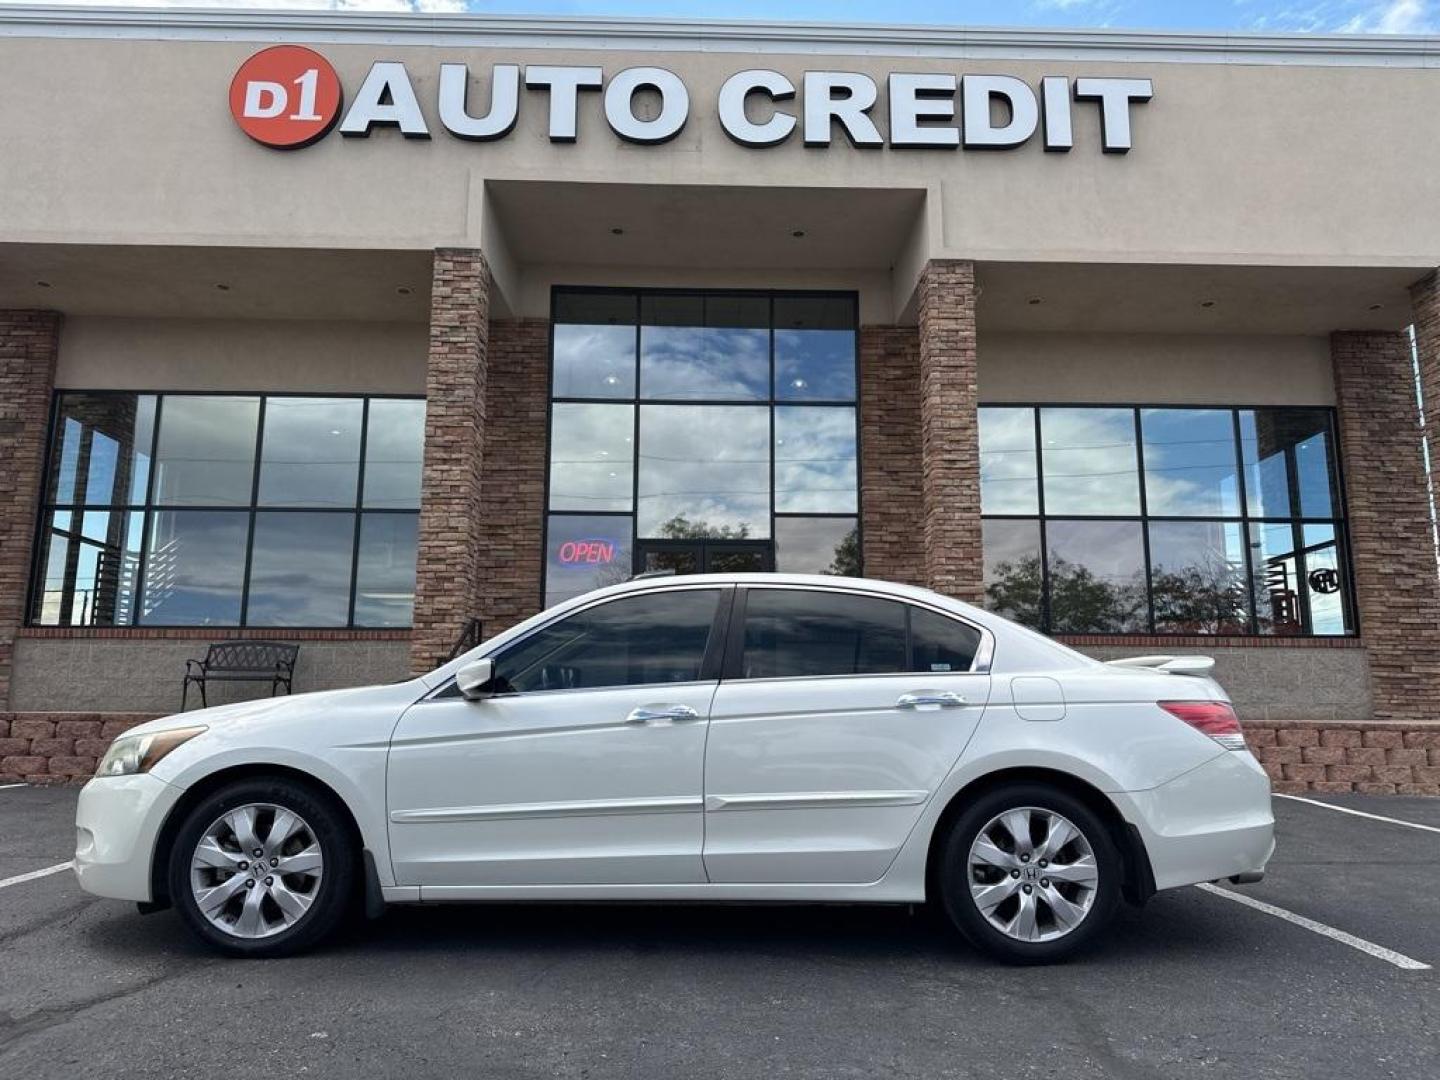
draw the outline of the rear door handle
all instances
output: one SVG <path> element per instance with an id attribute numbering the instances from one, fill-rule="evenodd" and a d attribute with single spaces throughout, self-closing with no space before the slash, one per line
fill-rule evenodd
<path id="1" fill-rule="evenodd" d="M 627 715 L 626 722 L 632 724 L 644 724 L 661 720 L 680 721 L 698 720 L 699 714 L 697 710 L 687 705 L 679 704 L 653 704 L 636 707 Z"/>
<path id="2" fill-rule="evenodd" d="M 923 707 L 956 708 L 966 705 L 966 699 L 960 694 L 949 691 L 918 691 L 902 694 L 895 703 L 898 709 L 915 709 Z"/>

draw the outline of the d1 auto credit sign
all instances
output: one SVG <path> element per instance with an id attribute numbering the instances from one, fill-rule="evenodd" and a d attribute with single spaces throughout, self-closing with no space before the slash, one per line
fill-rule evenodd
<path id="1" fill-rule="evenodd" d="M 283 150 L 313 144 L 337 124 L 343 137 L 365 139 L 376 129 L 395 129 L 406 138 L 426 140 L 437 127 L 462 140 L 484 142 L 509 137 L 523 108 L 544 110 L 551 143 L 574 143 L 581 137 L 579 100 L 590 93 L 601 98 L 605 125 L 620 139 L 640 145 L 660 145 L 678 136 L 692 116 L 692 98 L 684 80 L 671 70 L 649 66 L 630 67 L 613 73 L 592 66 L 492 64 L 488 71 L 473 71 L 464 63 L 440 63 L 430 113 L 423 109 L 406 64 L 392 60 L 373 63 L 341 119 L 342 88 L 333 67 L 315 51 L 286 44 L 258 52 L 243 64 L 230 84 L 230 109 L 241 129 L 259 143 Z M 827 148 L 840 136 L 858 149 L 1008 150 L 1041 139 L 1045 150 L 1067 152 L 1075 145 L 1073 114 L 1086 108 L 1098 112 L 1101 151 L 1126 154 L 1132 147 L 1132 112 L 1153 97 L 1150 78 L 1045 76 L 1035 84 L 1009 75 L 895 72 L 880 80 L 858 72 L 810 70 L 797 81 L 771 69 L 746 69 L 728 76 L 708 111 L 725 135 L 742 146 L 761 149 L 799 139 L 806 147 Z M 472 86 L 482 89 L 489 103 L 484 113 L 473 112 Z M 636 96 L 642 94 L 659 104 L 636 111 Z"/>
<path id="2" fill-rule="evenodd" d="M 323 56 L 307 47 L 282 45 L 268 48 L 250 57 L 237 71 L 230 85 L 229 102 L 232 115 L 246 135 L 265 145 L 283 149 L 294 149 L 309 145 L 326 135 L 340 117 L 343 90 L 335 70 Z"/>

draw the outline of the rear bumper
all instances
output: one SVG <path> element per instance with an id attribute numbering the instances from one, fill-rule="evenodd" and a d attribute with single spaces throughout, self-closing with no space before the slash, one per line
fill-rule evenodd
<path id="1" fill-rule="evenodd" d="M 76 813 L 75 874 L 83 890 L 96 896 L 140 902 L 151 902 L 151 864 L 160 827 L 183 791 L 147 774 L 92 779 L 81 791 Z"/>
<path id="2" fill-rule="evenodd" d="M 1274 850 L 1274 822 L 1269 778 L 1249 752 L 1228 751 L 1159 788 L 1119 795 L 1124 815 L 1138 828 L 1149 857 L 1157 890 L 1239 876 L 1241 881 L 1258 880 Z"/>

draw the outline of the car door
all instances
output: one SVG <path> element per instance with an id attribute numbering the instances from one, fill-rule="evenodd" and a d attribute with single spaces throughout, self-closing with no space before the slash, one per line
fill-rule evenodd
<path id="1" fill-rule="evenodd" d="M 699 586 L 656 589 L 599 602 L 539 628 L 496 654 L 495 695 L 473 702 L 446 687 L 405 712 L 391 741 L 387 786 L 391 851 L 398 884 L 427 885 L 702 883 L 703 763 L 707 718 L 719 674 L 721 632 L 732 590 Z"/>
<path id="2" fill-rule="evenodd" d="M 711 882 L 871 882 L 882 876 L 974 731 L 989 694 L 986 631 L 933 609 L 857 591 L 779 586 L 740 589 L 734 605 L 724 676 L 712 706 L 705 769 L 705 867 Z"/>

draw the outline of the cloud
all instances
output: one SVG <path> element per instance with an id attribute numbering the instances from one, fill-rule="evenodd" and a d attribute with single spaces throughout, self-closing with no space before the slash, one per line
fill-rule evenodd
<path id="1" fill-rule="evenodd" d="M 1420 34 L 1436 32 L 1440 25 L 1436 0 L 1321 0 L 1311 4 L 1279 8 L 1252 16 L 1246 24 L 1248 29 L 1267 31 L 1334 32 L 1357 34 Z M 1249 0 L 1236 0 L 1238 5 Z"/>
<path id="2" fill-rule="evenodd" d="M 302 10 L 406 12 L 419 13 L 460 13 L 470 10 L 466 0 L 60 0 L 61 6 L 88 7 L 130 6 L 152 8 L 225 9 L 287 9 Z M 0 3 L 23 2 L 25 0 L 0 0 Z"/>
<path id="3" fill-rule="evenodd" d="M 1426 0 L 1383 0 L 1355 14 L 1340 27 L 1342 32 L 1353 33 L 1410 34 L 1427 33 L 1435 27 Z"/>

